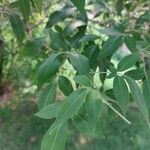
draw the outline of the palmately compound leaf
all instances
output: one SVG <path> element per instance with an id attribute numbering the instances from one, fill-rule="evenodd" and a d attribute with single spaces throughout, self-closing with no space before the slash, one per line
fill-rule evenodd
<path id="1" fill-rule="evenodd" d="M 118 65 L 117 69 L 119 70 L 117 71 L 123 71 L 128 69 L 134 65 L 135 65 L 136 62 L 140 59 L 140 55 L 139 52 L 134 52 L 136 53 L 133 53 L 124 57 L 125 58 L 122 58 Z"/>
<path id="2" fill-rule="evenodd" d="M 40 111 L 35 114 L 37 116 L 43 119 L 49 119 L 57 117 L 58 114 L 62 106 L 62 102 L 57 102 L 47 105 L 40 110 Z"/>
<path id="3" fill-rule="evenodd" d="M 71 0 L 71 1 L 76 7 L 84 18 L 86 18 L 85 4 L 85 0 Z"/>
<path id="4" fill-rule="evenodd" d="M 42 90 L 38 98 L 38 105 L 39 109 L 41 109 L 46 106 L 52 103 L 53 103 L 56 98 L 56 90 L 57 86 L 56 83 L 54 83 L 47 86 L 47 87 Z"/>
<path id="5" fill-rule="evenodd" d="M 66 77 L 61 75 L 60 77 L 59 75 L 59 80 L 58 81 L 59 83 L 59 87 L 61 91 L 62 91 L 64 95 L 68 96 L 69 95 L 74 91 L 73 88 L 71 81 Z"/>
<path id="6" fill-rule="evenodd" d="M 55 32 L 51 30 L 49 30 L 49 34 L 51 42 L 52 49 L 53 48 L 58 50 L 61 49 L 65 51 L 70 51 L 71 50 L 71 46 L 69 42 L 62 36 L 63 35 L 57 32 Z"/>
<path id="7" fill-rule="evenodd" d="M 57 71 L 58 73 L 59 68 L 62 64 L 64 60 L 63 58 L 63 54 L 58 53 L 56 54 L 51 54 L 42 64 L 39 68 L 37 74 L 37 82 L 39 86 L 48 81 L 52 76 L 56 75 Z"/>
<path id="8" fill-rule="evenodd" d="M 114 78 L 113 85 L 113 89 L 115 96 L 122 111 L 124 115 L 126 114 L 129 100 L 129 93 L 128 88 L 125 81 L 123 77 L 119 76 L 117 76 Z"/>
<path id="9" fill-rule="evenodd" d="M 90 71 L 89 61 L 88 58 L 81 54 L 74 52 L 70 53 L 70 54 L 69 58 L 70 62 L 74 68 L 79 74 L 84 75 L 89 75 Z"/>
<path id="10" fill-rule="evenodd" d="M 99 58 L 102 59 L 103 59 L 110 56 L 119 49 L 119 48 L 122 44 L 122 36 L 113 36 L 109 38 L 104 44 L 99 54 Z"/>
<path id="11" fill-rule="evenodd" d="M 88 86 L 90 87 L 92 85 L 92 81 L 91 80 L 88 76 L 82 75 L 77 75 L 79 76 L 75 76 L 74 79 L 75 82 L 81 85 Z"/>
<path id="12" fill-rule="evenodd" d="M 65 149 L 65 145 L 67 138 L 67 133 L 68 125 L 65 121 L 65 123 L 61 124 L 49 134 L 50 133 L 49 129 L 47 132 L 44 136 L 41 146 L 41 150 L 63 150 Z"/>
<path id="13" fill-rule="evenodd" d="M 61 124 L 62 124 L 68 120 L 70 118 L 71 118 L 76 114 L 77 114 L 79 110 L 84 103 L 88 92 L 88 90 L 84 89 L 79 89 L 70 94 L 64 102 L 58 115 L 55 121 L 51 127 L 50 132 L 50 133 Z"/>
<path id="14" fill-rule="evenodd" d="M 28 21 L 30 14 L 31 9 L 30 6 L 30 1 L 28 0 L 18 0 L 19 8 L 25 20 Z"/>
<path id="15" fill-rule="evenodd" d="M 8 14 L 9 20 L 11 24 L 13 30 L 16 36 L 19 43 L 20 45 L 25 37 L 25 31 L 23 23 L 19 15 L 13 13 L 9 13 L 11 14 Z"/>
<path id="16" fill-rule="evenodd" d="M 141 90 L 136 82 L 131 78 L 127 76 L 124 76 L 126 81 L 127 81 L 128 85 L 129 85 L 130 91 L 132 96 L 140 111 L 144 117 L 147 122 L 149 123 L 149 116 L 148 109 L 146 103 L 146 101 L 143 95 Z"/>

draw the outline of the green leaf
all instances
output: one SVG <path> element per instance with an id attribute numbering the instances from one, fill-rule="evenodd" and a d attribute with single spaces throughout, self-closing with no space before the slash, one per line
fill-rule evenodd
<path id="1" fill-rule="evenodd" d="M 51 43 L 52 48 L 57 49 L 55 50 L 61 49 L 66 51 L 70 51 L 71 50 L 71 46 L 69 42 L 62 36 L 62 34 L 55 32 L 51 30 L 49 30 L 49 32 Z"/>
<path id="2" fill-rule="evenodd" d="M 75 76 L 74 79 L 75 82 L 81 85 L 88 86 L 90 87 L 92 85 L 92 81 L 91 80 L 88 76 L 82 75 L 77 75 L 79 76 Z"/>
<path id="3" fill-rule="evenodd" d="M 112 55 L 112 54 L 118 50 L 118 49 L 122 44 L 122 37 L 120 36 L 114 36 L 116 37 L 111 37 L 107 40 L 103 46 L 101 51 L 100 51 L 99 56 L 100 60 L 102 57 L 103 59 L 107 57 Z"/>
<path id="4" fill-rule="evenodd" d="M 30 14 L 31 9 L 30 8 L 30 4 L 29 0 L 18 0 L 19 6 L 19 8 L 26 22 L 27 21 L 28 21 Z"/>
<path id="5" fill-rule="evenodd" d="M 33 1 L 35 5 L 39 11 L 40 13 L 42 11 L 43 1 L 44 0 L 33 0 Z"/>
<path id="6" fill-rule="evenodd" d="M 123 10 L 124 5 L 123 4 L 123 0 L 117 0 L 116 8 L 118 16 L 119 15 L 121 15 L 121 11 Z"/>
<path id="7" fill-rule="evenodd" d="M 144 116 L 145 119 L 148 123 L 149 125 L 149 115 L 148 110 L 145 99 L 139 87 L 135 81 L 131 78 L 127 76 L 124 76 L 129 86 L 130 90 L 131 93 L 134 100 L 143 116 Z"/>
<path id="8" fill-rule="evenodd" d="M 123 77 L 119 76 L 116 76 L 114 79 L 113 85 L 113 89 L 115 96 L 122 111 L 124 115 L 126 114 L 129 100 L 129 95 L 130 97 L 129 93 L 128 88 L 125 81 Z"/>
<path id="9" fill-rule="evenodd" d="M 57 85 L 54 83 L 50 85 L 49 85 L 41 91 L 41 92 L 38 98 L 38 105 L 39 109 L 41 109 L 49 104 L 51 104 L 56 98 L 56 89 Z"/>
<path id="10" fill-rule="evenodd" d="M 93 41 L 99 38 L 97 35 L 93 34 L 86 34 L 88 35 L 84 35 L 79 41 L 80 42 L 86 42 Z"/>
<path id="11" fill-rule="evenodd" d="M 141 69 L 135 69 L 125 72 L 125 76 L 126 75 L 130 77 L 135 80 L 139 80 L 143 79 L 145 75 L 144 76 L 144 71 Z"/>
<path id="12" fill-rule="evenodd" d="M 58 128 L 57 128 L 50 133 L 52 134 L 49 134 L 50 131 L 48 130 L 46 134 L 44 136 L 41 146 L 41 150 L 63 150 L 65 149 L 65 145 L 67 138 L 67 132 L 68 124 L 66 123 L 59 125 Z"/>
<path id="13" fill-rule="evenodd" d="M 40 110 L 40 111 L 35 114 L 37 116 L 44 119 L 49 119 L 57 117 L 58 114 L 62 106 L 62 102 L 57 102 L 47 105 Z"/>
<path id="14" fill-rule="evenodd" d="M 69 59 L 70 57 L 70 62 L 76 71 L 80 74 L 85 75 L 89 75 L 90 69 L 89 65 L 89 61 L 88 58 L 81 54 L 75 53 L 77 52 L 74 52 L 70 53 Z"/>
<path id="15" fill-rule="evenodd" d="M 23 23 L 20 17 L 21 16 L 16 15 L 18 14 L 11 13 L 9 15 L 8 13 L 10 23 L 11 23 L 12 28 L 16 36 L 19 43 L 20 44 L 21 44 L 25 36 L 25 31 Z"/>
<path id="16" fill-rule="evenodd" d="M 51 127 L 50 133 L 61 124 L 62 124 L 68 120 L 68 119 L 73 117 L 79 110 L 84 103 L 87 95 L 88 91 L 84 89 L 79 89 L 77 90 L 68 96 L 66 100 L 65 100 L 57 117 L 54 123 Z"/>
<path id="17" fill-rule="evenodd" d="M 76 6 L 80 13 L 85 19 L 86 17 L 85 4 L 85 0 L 71 0 L 72 3 Z"/>
<path id="18" fill-rule="evenodd" d="M 63 55 L 59 53 L 57 54 L 51 54 L 42 64 L 39 68 L 37 74 L 37 82 L 40 87 L 43 83 L 44 83 L 48 81 L 52 76 L 56 75 L 57 71 L 58 73 L 59 68 L 62 64 L 64 60 L 63 57 Z"/>
<path id="19" fill-rule="evenodd" d="M 27 41 L 23 49 L 22 54 L 24 56 L 32 57 L 36 57 L 39 53 L 40 50 L 43 45 L 44 41 L 43 38 L 35 38 L 37 39 L 29 40 Z"/>
<path id="20" fill-rule="evenodd" d="M 72 85 L 71 81 L 66 77 L 64 76 L 59 76 L 59 81 L 58 79 L 59 85 L 59 87 L 61 91 L 62 91 L 64 95 L 68 96 L 69 95 L 74 91 Z"/>
<path id="21" fill-rule="evenodd" d="M 65 19 L 73 14 L 74 10 L 75 9 L 69 6 L 66 6 L 61 9 L 61 10 L 53 12 L 49 17 L 48 24 L 47 22 L 46 28 L 52 27 L 54 25 L 65 20 Z"/>
<path id="22" fill-rule="evenodd" d="M 136 42 L 134 38 L 133 37 L 133 36 L 126 35 L 124 41 L 125 39 L 125 43 L 127 47 L 131 52 L 135 52 L 136 50 Z"/>
<path id="23" fill-rule="evenodd" d="M 136 62 L 140 59 L 140 55 L 139 52 L 134 52 L 136 53 L 133 53 L 129 55 L 126 56 L 122 59 L 121 60 L 118 65 L 117 67 L 118 71 L 122 71 L 126 70 L 130 68 L 134 65 L 135 65 Z"/>

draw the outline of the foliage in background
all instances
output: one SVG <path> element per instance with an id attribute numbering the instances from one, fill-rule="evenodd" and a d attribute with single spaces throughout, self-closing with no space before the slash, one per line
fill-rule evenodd
<path id="1" fill-rule="evenodd" d="M 87 136 L 94 138 L 103 138 L 103 123 L 108 120 L 106 118 L 114 116 L 118 116 L 127 123 L 130 124 L 130 122 L 126 117 L 129 106 L 133 105 L 137 107 L 143 116 L 149 126 L 150 100 L 150 55 L 149 50 L 150 46 L 149 25 L 150 19 L 149 2 L 144 0 L 138 0 L 134 1 L 126 0 L 101 0 L 69 0 L 64 1 L 20 0 L 11 2 L 2 1 L 0 7 L 2 27 L 1 33 L 2 35 L 2 44 L 4 41 L 4 48 L 1 49 L 5 51 L 13 48 L 12 43 L 15 47 L 11 53 L 11 58 L 15 56 L 15 64 L 21 60 L 30 66 L 27 76 L 33 79 L 33 83 L 37 84 L 37 88 L 39 92 L 38 106 L 39 110 L 36 115 L 44 119 L 49 119 L 56 118 L 44 137 L 41 146 L 41 150 L 61 150 L 65 149 L 65 145 L 67 138 L 68 121 L 71 121 L 78 130 Z M 120 60 L 114 63 L 119 52 L 127 54 L 122 56 Z M 67 66 L 72 66 L 72 71 L 71 76 L 65 74 L 71 67 Z M 108 90 L 106 83 L 111 81 L 113 84 Z M 61 93 L 61 100 L 56 96 Z M 11 25 L 12 30 L 6 27 Z M 5 41 L 6 36 L 10 38 Z M 2 61 L 1 66 L 5 65 Z M 10 59 L 7 56 L 5 60 Z M 14 39 L 13 32 L 16 37 Z M 99 75 L 99 80 L 96 79 Z"/>

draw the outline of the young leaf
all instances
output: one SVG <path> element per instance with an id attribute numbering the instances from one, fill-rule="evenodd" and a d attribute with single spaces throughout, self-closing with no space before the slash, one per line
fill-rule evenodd
<path id="1" fill-rule="evenodd" d="M 141 69 L 135 69 L 125 72 L 125 75 L 130 77 L 135 80 L 139 80 L 143 79 L 145 75 L 144 76 L 144 71 Z"/>
<path id="2" fill-rule="evenodd" d="M 93 84 L 92 83 L 91 79 L 87 76 L 83 75 L 79 75 L 74 77 L 74 81 L 79 84 L 86 86 L 90 86 L 89 87 Z"/>
<path id="3" fill-rule="evenodd" d="M 129 100 L 129 93 L 128 88 L 125 81 L 124 82 L 124 78 L 120 76 L 116 76 L 114 79 L 113 85 L 113 89 L 115 96 L 122 111 L 124 115 L 126 114 Z"/>
<path id="4" fill-rule="evenodd" d="M 48 106 L 47 105 L 52 103 L 56 98 L 56 89 L 57 85 L 54 83 L 50 85 L 49 85 L 41 91 L 41 92 L 38 98 L 38 104 L 39 110 L 43 108 L 44 106 Z"/>
<path id="5" fill-rule="evenodd" d="M 62 102 L 57 102 L 47 105 L 38 112 L 35 114 L 37 116 L 44 119 L 49 119 L 57 117 L 58 114 L 62 106 Z"/>
<path id="6" fill-rule="evenodd" d="M 145 99 L 139 87 L 135 81 L 131 78 L 127 76 L 124 76 L 126 81 L 127 81 L 128 85 L 129 85 L 130 91 L 134 100 L 135 100 L 135 102 L 137 105 L 139 109 L 143 115 L 146 121 L 149 123 L 149 115 L 148 110 Z"/>
<path id="7" fill-rule="evenodd" d="M 61 124 L 62 124 L 68 120 L 68 119 L 72 117 L 76 114 L 77 114 L 77 113 L 85 101 L 87 94 L 88 91 L 84 89 L 79 89 L 77 90 L 68 96 L 66 100 L 65 100 L 57 117 L 54 123 L 51 127 L 50 133 L 51 132 Z"/>
<path id="8" fill-rule="evenodd" d="M 77 52 L 74 52 L 70 53 L 69 59 L 70 57 L 70 62 L 76 71 L 80 74 L 85 75 L 89 75 L 90 69 L 89 65 L 89 61 L 88 58 L 81 54 L 75 53 Z"/>
<path id="9" fill-rule="evenodd" d="M 124 41 L 125 39 L 125 43 L 128 48 L 131 52 L 135 52 L 136 50 L 136 42 L 134 38 L 133 37 L 133 36 L 126 35 Z"/>
<path id="10" fill-rule="evenodd" d="M 75 9 L 69 6 L 66 6 L 64 7 L 58 11 L 53 12 L 49 17 L 49 19 L 47 23 L 46 28 L 52 27 L 54 25 L 65 20 L 65 19 L 73 14 L 74 10 Z"/>
<path id="11" fill-rule="evenodd" d="M 25 36 L 25 31 L 23 23 L 19 15 L 13 13 L 9 13 L 11 14 L 8 14 L 10 23 L 11 23 L 12 28 L 16 36 L 19 43 L 20 44 L 21 44 Z"/>
<path id="12" fill-rule="evenodd" d="M 18 0 L 19 6 L 19 8 L 25 20 L 28 21 L 30 14 L 31 9 L 30 8 L 30 4 L 29 0 Z"/>
<path id="13" fill-rule="evenodd" d="M 29 40 L 27 41 L 23 49 L 22 53 L 24 56 L 35 57 L 38 55 L 40 50 L 43 45 L 43 41 L 44 43 L 43 38 L 35 38 L 37 39 Z"/>
<path id="14" fill-rule="evenodd" d="M 122 44 L 122 37 L 120 36 L 116 36 L 114 37 L 110 37 L 105 43 L 102 48 L 102 49 L 99 54 L 99 58 L 103 58 L 103 59 L 107 57 L 112 55 L 114 52 L 118 50 L 118 49 Z"/>
<path id="15" fill-rule="evenodd" d="M 51 54 L 42 64 L 39 68 L 37 74 L 37 78 L 38 84 L 39 86 L 48 81 L 51 77 L 55 75 L 59 69 L 59 68 L 63 62 L 63 55 L 59 53 L 55 54 Z"/>
<path id="16" fill-rule="evenodd" d="M 49 30 L 49 32 L 51 43 L 52 48 L 57 49 L 57 50 L 60 49 L 67 51 L 70 51 L 71 50 L 71 46 L 69 42 L 59 33 L 55 32 L 51 30 Z"/>
<path id="17" fill-rule="evenodd" d="M 117 69 L 119 70 L 117 71 L 123 71 L 128 69 L 134 65 L 135 65 L 136 62 L 140 59 L 140 55 L 139 52 L 134 52 L 136 53 L 133 53 L 129 55 L 125 56 L 123 59 L 122 58 L 118 65 Z"/>
<path id="18" fill-rule="evenodd" d="M 43 1 L 44 0 L 33 0 L 33 1 L 35 5 L 39 11 L 40 13 L 42 11 Z"/>
<path id="19" fill-rule="evenodd" d="M 48 129 L 47 133 L 44 136 L 41 146 L 41 150 L 63 150 L 65 149 L 65 145 L 67 138 L 67 132 L 68 124 L 66 123 L 59 125 L 58 128 L 57 128 L 51 132 L 51 134 L 49 134 L 50 132 Z"/>
<path id="20" fill-rule="evenodd" d="M 69 95 L 74 91 L 72 85 L 71 81 L 66 77 L 64 76 L 59 76 L 59 81 L 58 79 L 59 85 L 60 90 L 64 93 L 64 95 L 68 96 Z"/>
<path id="21" fill-rule="evenodd" d="M 85 4 L 85 0 L 71 0 L 71 1 L 77 8 L 83 17 L 86 18 Z"/>

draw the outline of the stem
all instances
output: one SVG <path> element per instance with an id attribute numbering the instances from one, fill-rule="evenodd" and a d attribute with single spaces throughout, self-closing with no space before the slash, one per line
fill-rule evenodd
<path id="1" fill-rule="evenodd" d="M 126 123 L 130 124 L 132 123 L 123 116 L 115 109 L 106 101 L 102 99 L 102 102 L 105 104 L 114 111 L 117 115 L 123 119 Z"/>

